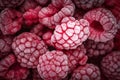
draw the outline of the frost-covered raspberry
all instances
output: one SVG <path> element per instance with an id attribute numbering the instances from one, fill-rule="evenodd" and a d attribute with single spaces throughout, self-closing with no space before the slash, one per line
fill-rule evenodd
<path id="1" fill-rule="evenodd" d="M 45 80 L 60 80 L 66 77 L 68 73 L 69 69 L 68 64 L 68 59 L 66 55 L 61 51 L 55 50 L 57 51 L 53 50 L 55 51 L 49 51 L 45 53 L 47 54 L 43 54 L 43 55 L 39 57 L 39 63 L 37 67 L 39 73 L 41 77 Z"/>
<path id="2" fill-rule="evenodd" d="M 31 26 L 33 24 L 37 23 L 39 19 L 38 17 L 38 13 L 41 8 L 42 7 L 38 6 L 34 9 L 30 9 L 23 14 L 23 18 L 25 19 L 25 24 L 29 26 Z"/>
<path id="3" fill-rule="evenodd" d="M 12 50 L 11 46 L 13 39 L 13 37 L 11 36 L 6 36 L 2 35 L 2 37 L 0 34 L 0 52 L 2 53 L 6 52 L 4 53 L 9 52 L 13 51 Z"/>
<path id="4" fill-rule="evenodd" d="M 110 40 L 113 39 L 117 31 L 118 27 L 116 20 L 116 19 L 111 12 L 111 11 L 108 10 L 103 8 L 97 8 L 88 12 L 84 15 L 84 19 L 88 20 L 90 24 L 90 34 L 89 39 L 94 40 L 96 42 L 105 42 Z"/>
<path id="5" fill-rule="evenodd" d="M 9 35 L 14 34 L 20 30 L 21 29 L 22 21 L 22 14 L 19 12 L 13 9 L 11 9 L 7 8 L 3 10 L 0 15 L 0 28 L 1 30 L 4 35 Z"/>
<path id="6" fill-rule="evenodd" d="M 114 46 L 114 44 L 113 40 L 112 40 L 105 42 L 96 42 L 92 40 L 87 39 L 89 40 L 85 41 L 85 47 L 87 50 L 87 55 L 90 57 L 97 57 L 101 55 L 105 55 L 106 54 L 112 50 Z"/>
<path id="7" fill-rule="evenodd" d="M 103 72 L 106 77 L 108 77 L 109 80 L 120 80 L 120 51 L 114 51 L 110 53 L 106 56 L 105 56 L 101 62 L 101 67 Z"/>
<path id="8" fill-rule="evenodd" d="M 22 4 L 25 0 L 0 0 L 0 9 L 10 8 L 10 7 L 14 8 L 17 7 Z"/>
<path id="9" fill-rule="evenodd" d="M 101 76 L 100 71 L 98 67 L 92 64 L 86 64 L 86 65 L 78 67 L 79 68 L 75 69 L 70 80 L 101 80 Z"/>
<path id="10" fill-rule="evenodd" d="M 24 13 L 25 12 L 29 10 L 29 9 L 33 9 L 37 7 L 39 5 L 33 0 L 25 0 L 23 4 L 19 7 L 19 10 Z"/>
<path id="11" fill-rule="evenodd" d="M 16 62 L 15 56 L 12 54 L 10 54 L 4 58 L 0 61 L 0 76 L 4 77 L 5 79 L 12 80 L 17 80 L 26 79 L 26 77 L 27 77 L 29 72 L 27 68 L 24 68 L 22 67 L 17 63 Z"/>
<path id="12" fill-rule="evenodd" d="M 61 25 L 57 25 L 55 29 L 54 33 L 51 38 L 51 43 L 58 49 L 68 49 L 66 50 L 70 49 L 74 49 L 78 47 L 78 46 L 82 44 L 82 42 L 83 42 L 88 38 L 89 34 L 89 25 L 88 21 L 84 19 L 80 19 L 79 21 L 72 17 L 66 17 L 61 21 Z"/>
<path id="13" fill-rule="evenodd" d="M 12 44 L 12 48 L 16 56 L 18 61 L 21 65 L 21 66 L 31 68 L 36 68 L 38 63 L 39 56 L 45 53 L 46 53 L 47 49 L 46 45 L 45 44 L 41 39 L 41 38 L 36 35 L 32 33 L 26 32 L 23 33 L 19 35 L 14 39 Z"/>
<path id="14" fill-rule="evenodd" d="M 82 8 L 82 9 L 86 10 L 96 7 L 101 6 L 104 2 L 104 0 L 73 0 L 73 1 L 76 5 L 78 8 Z"/>
<path id="15" fill-rule="evenodd" d="M 76 49 L 72 50 L 66 50 L 65 53 L 67 55 L 68 59 L 69 66 L 70 70 L 70 72 L 74 70 L 78 65 L 85 65 L 88 59 L 88 57 L 84 54 L 86 54 L 86 50 L 84 46 L 85 45 L 80 45 L 82 46 L 78 46 Z"/>
<path id="16" fill-rule="evenodd" d="M 60 24 L 61 20 L 65 17 L 72 16 L 74 13 L 75 7 L 71 0 L 66 0 L 68 1 L 64 0 L 52 0 L 52 3 L 50 4 L 46 7 L 42 8 L 39 12 L 39 22 L 46 26 L 48 26 L 50 28 L 55 28 L 55 25 Z"/>
<path id="17" fill-rule="evenodd" d="M 51 46 L 52 45 L 51 42 L 51 37 L 53 33 L 51 32 L 53 31 L 48 31 L 42 35 L 42 38 L 47 45 Z"/>

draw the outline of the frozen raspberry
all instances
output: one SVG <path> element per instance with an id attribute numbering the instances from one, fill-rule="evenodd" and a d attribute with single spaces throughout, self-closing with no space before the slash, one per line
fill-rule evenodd
<path id="1" fill-rule="evenodd" d="M 75 69 L 70 80 L 101 80 L 101 76 L 100 71 L 98 67 L 92 64 L 86 64 L 86 65 L 78 67 L 79 68 Z"/>
<path id="2" fill-rule="evenodd" d="M 101 6 L 104 2 L 104 0 L 73 0 L 73 1 L 76 5 L 78 8 L 83 8 L 81 9 L 86 10 L 96 7 Z"/>
<path id="3" fill-rule="evenodd" d="M 37 7 L 39 5 L 33 0 L 25 0 L 25 1 L 19 8 L 20 11 L 24 13 L 25 12 L 29 10 L 29 9 L 33 9 Z"/>
<path id="4" fill-rule="evenodd" d="M 90 40 L 88 39 L 85 43 L 85 47 L 87 50 L 87 55 L 90 57 L 97 57 L 101 55 L 104 55 L 111 51 L 112 51 L 113 47 L 114 47 L 114 43 L 113 40 L 112 40 L 105 42 L 96 42 L 92 40 Z"/>
<path id="5" fill-rule="evenodd" d="M 20 5 L 25 1 L 23 0 L 0 0 L 0 9 L 2 9 L 12 7 L 14 8 L 19 6 Z"/>
<path id="6" fill-rule="evenodd" d="M 51 32 L 53 31 L 48 31 L 42 35 L 42 38 L 47 45 L 51 46 L 51 37 L 53 33 Z"/>
<path id="7" fill-rule="evenodd" d="M 84 20 L 85 19 L 80 19 L 79 21 L 72 17 L 66 17 L 61 21 L 61 25 L 57 25 L 55 29 L 54 33 L 51 38 L 51 41 L 54 46 L 58 49 L 66 49 L 66 50 L 70 49 L 74 49 L 78 47 L 78 46 L 82 44 L 82 42 L 83 42 L 88 38 L 89 34 L 89 25 L 88 21 Z"/>
<path id="8" fill-rule="evenodd" d="M 0 61 L 0 76 L 4 77 L 5 79 L 12 80 L 17 80 L 26 79 L 27 76 L 29 72 L 27 68 L 24 68 L 22 67 L 17 63 L 16 62 L 15 56 L 13 54 L 9 54 L 9 55 Z"/>
<path id="9" fill-rule="evenodd" d="M 11 52 L 12 50 L 11 46 L 13 39 L 13 37 L 11 36 L 6 36 L 2 35 L 1 37 L 0 35 L 0 52 L 2 53 L 6 52 L 4 53 L 8 52 Z"/>
<path id="10" fill-rule="evenodd" d="M 30 32 L 36 34 L 38 36 L 42 36 L 43 34 L 43 30 L 45 26 L 44 26 L 41 24 L 36 24 L 38 25 L 34 25 L 34 26 L 31 30 Z"/>
<path id="11" fill-rule="evenodd" d="M 34 0 L 42 6 L 46 5 L 46 3 L 47 5 L 50 0 Z"/>
<path id="12" fill-rule="evenodd" d="M 69 72 L 71 72 L 79 65 L 85 65 L 87 61 L 88 58 L 87 57 L 85 54 L 86 54 L 86 50 L 84 46 L 85 45 L 80 45 L 82 46 L 78 46 L 76 49 L 72 50 L 66 50 L 65 52 L 68 57 L 69 67 L 71 71 Z"/>
<path id="13" fill-rule="evenodd" d="M 38 17 L 38 13 L 41 8 L 39 5 L 38 7 L 37 7 L 34 9 L 30 9 L 26 12 L 23 14 L 23 18 L 25 19 L 25 24 L 29 26 L 31 26 L 33 24 L 37 23 L 39 19 Z"/>
<path id="14" fill-rule="evenodd" d="M 54 51 L 56 50 L 50 52 L 50 51 L 46 52 L 46 54 L 43 54 L 43 55 L 39 57 L 39 63 L 37 67 L 39 73 L 41 77 L 45 80 L 60 80 L 66 77 L 68 73 L 69 69 L 68 64 L 68 59 L 66 55 L 61 51 Z"/>
<path id="15" fill-rule="evenodd" d="M 116 20 L 116 19 L 110 11 L 103 8 L 97 8 L 88 12 L 84 15 L 84 19 L 88 20 L 90 24 L 90 34 L 89 39 L 94 40 L 96 42 L 105 42 L 110 40 L 113 39 L 117 31 L 118 27 Z"/>
<path id="16" fill-rule="evenodd" d="M 33 80 L 43 80 L 40 76 L 37 70 L 38 69 L 34 69 L 32 70 L 33 76 L 32 74 Z"/>
<path id="17" fill-rule="evenodd" d="M 48 26 L 50 28 L 55 28 L 55 25 L 59 24 L 64 17 L 72 16 L 74 13 L 75 7 L 71 0 L 66 0 L 68 1 L 64 0 L 52 0 L 52 3 L 50 4 L 46 7 L 42 8 L 39 12 L 39 22 L 46 26 Z"/>
<path id="18" fill-rule="evenodd" d="M 22 19 L 22 14 L 19 12 L 13 9 L 6 8 L 6 9 L 1 12 L 0 17 L 0 28 L 3 34 L 5 35 L 9 35 L 14 34 L 20 30 L 21 29 Z"/>
<path id="19" fill-rule="evenodd" d="M 21 65 L 21 66 L 29 68 L 36 68 L 38 63 L 39 56 L 45 53 L 46 53 L 47 49 L 46 45 L 44 43 L 41 39 L 41 38 L 36 35 L 32 33 L 26 32 L 23 33 L 19 35 L 14 39 L 12 44 L 12 48 L 16 56 L 18 61 Z"/>
<path id="20" fill-rule="evenodd" d="M 109 80 L 120 80 L 120 51 L 114 51 L 112 52 L 106 56 L 105 56 L 101 62 L 101 67 L 103 72 L 106 77 L 108 77 Z"/>

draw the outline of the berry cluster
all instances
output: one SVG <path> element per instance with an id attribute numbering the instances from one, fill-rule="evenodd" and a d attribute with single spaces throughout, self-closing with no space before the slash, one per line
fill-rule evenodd
<path id="1" fill-rule="evenodd" d="M 120 80 L 120 0 L 0 0 L 0 80 Z"/>

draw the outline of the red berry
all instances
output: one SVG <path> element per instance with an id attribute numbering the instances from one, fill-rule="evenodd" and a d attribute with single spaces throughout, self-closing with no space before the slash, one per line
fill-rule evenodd
<path id="1" fill-rule="evenodd" d="M 84 20 L 85 19 L 80 19 L 79 21 L 72 17 L 66 17 L 61 21 L 61 25 L 57 25 L 55 29 L 54 33 L 51 38 L 51 43 L 58 49 L 66 49 L 66 50 L 70 49 L 74 49 L 78 47 L 78 46 L 82 44 L 82 42 L 83 42 L 88 38 L 89 34 L 89 25 L 88 21 Z"/>
<path id="2" fill-rule="evenodd" d="M 14 34 L 20 30 L 21 29 L 22 21 L 22 14 L 19 12 L 13 9 L 11 9 L 7 8 L 3 10 L 0 15 L 0 28 L 1 30 L 4 35 L 9 35 Z"/>
<path id="3" fill-rule="evenodd" d="M 104 2 L 104 0 L 73 0 L 76 5 L 78 8 L 83 8 L 81 9 L 86 10 L 96 7 L 101 6 Z"/>
<path id="4" fill-rule="evenodd" d="M 118 27 L 116 20 L 116 19 L 110 11 L 106 9 L 102 8 L 98 8 L 93 10 L 92 10 L 88 12 L 84 15 L 84 19 L 88 20 L 90 24 L 90 34 L 89 39 L 94 40 L 96 42 L 105 42 L 110 40 L 113 39 L 117 31 Z"/>
<path id="5" fill-rule="evenodd" d="M 61 21 L 64 17 L 71 16 L 74 14 L 75 7 L 71 0 L 66 0 L 68 1 L 64 0 L 59 0 L 55 1 L 57 0 L 52 0 L 52 3 L 47 6 L 49 7 L 45 7 L 40 10 L 39 15 L 39 19 L 40 23 L 42 23 L 44 25 L 50 27 L 48 28 L 53 28 L 54 30 L 55 26 L 55 25 L 60 24 Z"/>
<path id="6" fill-rule="evenodd" d="M 101 67 L 104 74 L 109 80 L 120 80 L 120 51 L 114 51 L 110 53 L 106 56 L 105 56 L 101 62 Z"/>
<path id="7" fill-rule="evenodd" d="M 66 77 L 68 73 L 69 69 L 68 64 L 68 59 L 66 55 L 61 51 L 55 50 L 57 51 L 53 50 L 55 51 L 49 51 L 45 53 L 47 54 L 43 54 L 43 55 L 39 57 L 39 63 L 37 67 L 39 73 L 41 77 L 45 80 L 60 80 Z"/>
<path id="8" fill-rule="evenodd" d="M 38 64 L 38 60 L 39 56 L 45 53 L 46 53 L 47 49 L 46 45 L 45 44 L 41 39 L 41 38 L 36 35 L 32 33 L 26 32 L 23 33 L 19 35 L 14 39 L 12 44 L 12 48 L 16 56 L 18 61 L 21 65 L 21 66 L 31 68 L 36 68 L 36 67 Z"/>
<path id="9" fill-rule="evenodd" d="M 87 57 L 85 54 L 86 54 L 86 50 L 84 46 L 85 45 L 80 45 L 82 46 L 78 46 L 76 49 L 70 50 L 66 50 L 65 52 L 68 58 L 69 67 L 71 71 L 71 72 L 75 69 L 77 69 L 75 68 L 79 65 L 85 65 L 87 61 L 88 58 Z"/>
<path id="10" fill-rule="evenodd" d="M 79 68 L 75 69 L 70 80 L 101 80 L 100 71 L 98 67 L 92 64 L 86 64 L 86 65 L 78 67 Z"/>
<path id="11" fill-rule="evenodd" d="M 112 40 L 105 42 L 96 42 L 92 40 L 87 40 L 85 43 L 85 47 L 87 50 L 87 55 L 90 57 L 96 57 L 107 54 L 108 52 L 109 54 L 110 50 L 111 52 L 114 46 L 113 40 Z"/>

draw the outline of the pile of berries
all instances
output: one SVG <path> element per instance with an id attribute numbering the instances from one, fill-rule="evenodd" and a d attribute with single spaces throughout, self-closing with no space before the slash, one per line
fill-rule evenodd
<path id="1" fill-rule="evenodd" d="M 120 80 L 120 0 L 0 0 L 0 80 Z"/>

